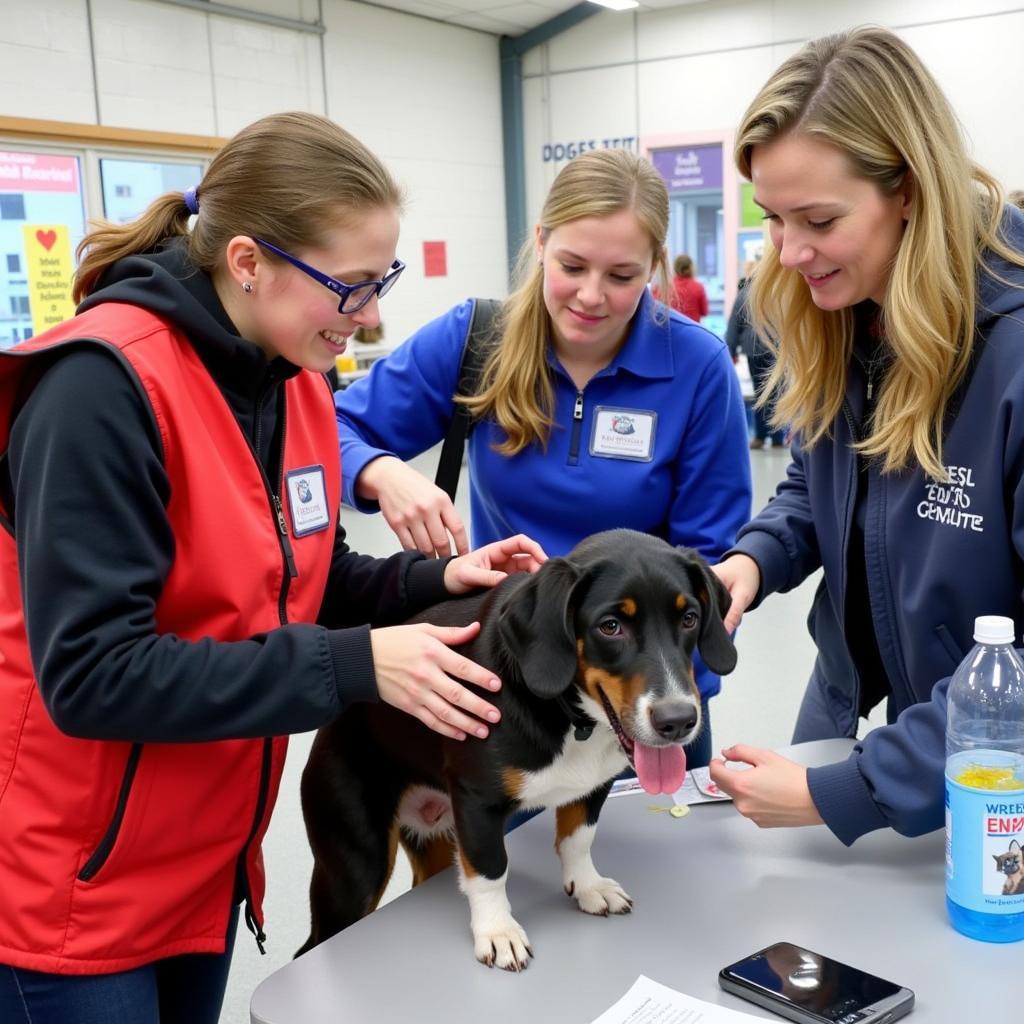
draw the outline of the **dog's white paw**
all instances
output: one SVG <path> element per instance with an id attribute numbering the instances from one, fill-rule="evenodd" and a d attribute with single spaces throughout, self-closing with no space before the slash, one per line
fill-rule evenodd
<path id="1" fill-rule="evenodd" d="M 526 969 L 533 954 L 526 933 L 514 918 L 509 917 L 502 925 L 479 931 L 474 931 L 474 950 L 477 960 L 490 967 L 496 966 L 506 970 L 518 972 Z"/>
<path id="2" fill-rule="evenodd" d="M 565 888 L 568 894 L 576 899 L 580 910 L 593 915 L 606 916 L 613 914 L 625 914 L 631 912 L 633 903 L 632 899 L 624 889 L 613 879 L 599 876 L 591 883 L 586 886 L 578 886 L 571 883 Z"/>

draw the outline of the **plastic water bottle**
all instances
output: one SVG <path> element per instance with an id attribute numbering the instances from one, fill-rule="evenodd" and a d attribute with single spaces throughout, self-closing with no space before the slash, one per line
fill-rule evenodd
<path id="1" fill-rule="evenodd" d="M 974 647 L 955 672 L 948 690 L 945 787 L 946 817 L 946 903 L 953 928 L 972 938 L 993 942 L 1009 942 L 1024 939 L 1024 671 L 1024 664 L 1013 648 L 1014 620 L 998 616 L 982 616 L 975 619 Z"/>

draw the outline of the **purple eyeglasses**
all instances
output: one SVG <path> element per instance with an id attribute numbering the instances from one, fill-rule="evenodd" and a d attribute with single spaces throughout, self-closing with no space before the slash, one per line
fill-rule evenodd
<path id="1" fill-rule="evenodd" d="M 291 264 L 329 289 L 339 297 L 338 312 L 344 314 L 355 313 L 366 305 L 374 295 L 382 298 L 392 288 L 406 266 L 402 260 L 396 259 L 382 279 L 346 284 L 318 270 L 263 239 L 255 238 L 258 244 Z"/>

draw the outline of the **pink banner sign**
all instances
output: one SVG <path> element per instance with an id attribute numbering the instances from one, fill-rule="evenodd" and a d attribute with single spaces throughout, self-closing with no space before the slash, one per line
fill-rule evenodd
<path id="1" fill-rule="evenodd" d="M 79 189 L 78 161 L 76 157 L 23 152 L 0 151 L 0 191 L 11 192 L 64 192 L 77 193 Z"/>

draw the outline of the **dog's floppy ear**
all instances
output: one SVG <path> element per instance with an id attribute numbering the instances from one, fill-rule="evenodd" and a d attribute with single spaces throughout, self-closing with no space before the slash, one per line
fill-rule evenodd
<path id="1" fill-rule="evenodd" d="M 721 676 L 732 672 L 737 663 L 737 652 L 723 622 L 731 603 L 731 598 L 726 588 L 700 555 L 691 548 L 677 548 L 677 555 L 681 558 L 689 577 L 691 586 L 702 607 L 701 627 L 697 646 L 704 661 L 710 670 Z"/>
<path id="2" fill-rule="evenodd" d="M 577 660 L 572 593 L 580 577 L 577 569 L 563 558 L 551 558 L 506 600 L 498 619 L 499 634 L 510 655 L 518 662 L 524 681 L 531 691 L 542 698 L 555 698 L 571 685 L 577 672 Z"/>

